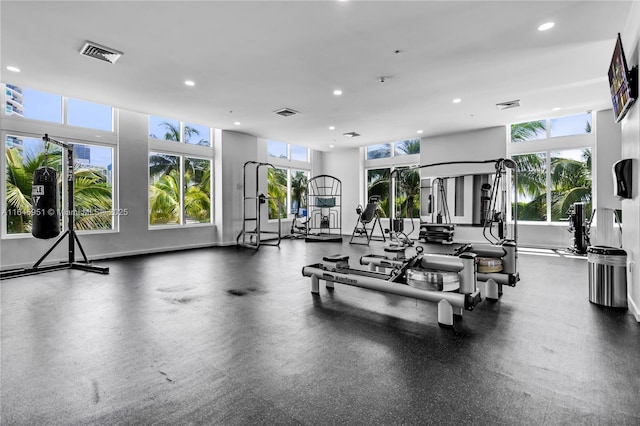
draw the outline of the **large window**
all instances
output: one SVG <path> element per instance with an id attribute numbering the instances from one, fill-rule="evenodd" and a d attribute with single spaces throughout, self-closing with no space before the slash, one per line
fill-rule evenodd
<path id="1" fill-rule="evenodd" d="M 22 89 L 16 86 L 10 85 L 6 85 L 5 89 L 6 91 L 5 99 L 6 103 L 6 114 L 10 116 L 15 116 L 57 123 L 62 123 L 62 96 L 51 94 L 30 89 Z"/>
<path id="2" fill-rule="evenodd" d="M 80 230 L 112 230 L 114 225 L 113 219 L 116 214 L 127 215 L 128 211 L 115 212 L 113 208 L 112 168 L 113 162 L 113 148 L 109 147 L 83 144 L 75 144 L 74 149 L 74 203 L 76 212 L 75 217 L 75 229 Z"/>
<path id="3" fill-rule="evenodd" d="M 306 169 L 309 165 L 309 148 L 277 141 L 269 140 L 267 144 L 267 153 L 269 160 L 276 168 L 268 167 L 268 195 L 270 199 L 268 219 L 286 218 L 290 215 L 296 215 L 300 216 L 305 215 L 307 182 L 311 173 Z M 280 204 L 280 211 L 277 210 Z"/>
<path id="4" fill-rule="evenodd" d="M 207 147 L 211 147 L 211 128 L 206 126 L 191 123 L 187 123 L 176 120 L 154 116 L 149 116 L 149 136 L 151 139 L 164 140 Z"/>
<path id="5" fill-rule="evenodd" d="M 200 223 L 210 223 L 212 219 L 211 198 L 211 160 L 167 153 L 150 152 L 149 157 L 149 224 L 153 226 L 164 225 L 176 225 Z"/>
<path id="6" fill-rule="evenodd" d="M 365 150 L 366 186 L 366 202 L 373 196 L 379 197 L 381 210 L 387 218 L 390 214 L 390 207 L 394 206 L 394 217 L 409 217 L 418 218 L 420 214 L 420 176 L 419 169 L 409 167 L 418 165 L 420 158 L 420 139 L 414 138 L 392 142 L 367 146 Z M 389 199 L 392 195 L 394 198 L 393 202 Z M 390 188 L 393 182 L 395 188 Z"/>
<path id="7" fill-rule="evenodd" d="M 33 175 L 37 168 L 46 166 L 54 168 L 58 174 L 60 206 L 65 212 L 67 207 L 66 192 L 66 182 L 62 177 L 63 163 L 66 158 L 61 148 L 53 144 L 46 143 L 40 138 L 11 135 L 7 135 L 5 141 L 6 171 L 6 234 L 27 234 L 31 232 L 32 218 L 32 203 L 31 194 Z M 111 147 L 83 144 L 74 144 L 74 186 L 75 228 L 80 231 L 85 230 L 112 230 L 114 223 L 112 169 L 113 151 Z"/>
<path id="8" fill-rule="evenodd" d="M 112 108 L 108 106 L 70 98 L 67 101 L 67 124 L 74 126 L 83 127 L 113 132 L 113 113 Z"/>
<path id="9" fill-rule="evenodd" d="M 5 115 L 12 117 L 17 117 L 105 131 L 105 132 L 114 132 L 113 108 L 109 106 L 34 90 L 29 88 L 23 88 L 9 84 L 5 84 Z"/>
<path id="10" fill-rule="evenodd" d="M 518 197 L 518 220 L 538 222 L 564 222 L 568 217 L 568 211 L 572 204 L 578 202 L 585 203 L 586 217 L 590 219 L 592 212 L 592 148 L 593 144 L 591 114 L 582 114 L 574 116 L 549 119 L 511 125 L 511 142 L 509 149 L 512 159 L 517 163 L 518 179 L 517 185 Z"/>

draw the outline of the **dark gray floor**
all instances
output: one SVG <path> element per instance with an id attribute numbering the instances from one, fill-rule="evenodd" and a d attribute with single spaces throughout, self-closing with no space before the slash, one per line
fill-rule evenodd
<path id="1" fill-rule="evenodd" d="M 287 240 L 279 248 L 263 247 L 257 252 L 236 247 L 205 249 L 96 262 L 112 269 L 109 276 L 69 270 L 1 281 L 1 425 L 112 424 L 482 424 L 530 425 L 579 424 L 640 425 L 640 326 L 628 312 L 603 308 L 588 302 L 587 260 L 520 253 L 519 266 L 522 279 L 516 288 L 506 288 L 500 302 L 484 302 L 455 323 L 453 330 L 437 326 L 437 305 L 337 284 L 333 293 L 321 286 L 320 296 L 310 294 L 310 280 L 301 276 L 301 268 L 331 253 L 351 253 L 354 267 L 360 255 L 383 250 L 346 243 L 309 243 Z"/>

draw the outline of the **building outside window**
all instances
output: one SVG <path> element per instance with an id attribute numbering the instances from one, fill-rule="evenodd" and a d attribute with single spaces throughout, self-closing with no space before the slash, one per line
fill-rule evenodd
<path id="1" fill-rule="evenodd" d="M 54 168 L 58 175 L 60 218 L 64 218 L 68 206 L 66 181 L 62 172 L 67 170 L 65 151 L 54 143 L 44 143 L 37 122 L 53 123 L 59 136 L 55 138 L 74 147 L 73 169 L 74 177 L 74 228 L 79 231 L 106 231 L 115 229 L 114 163 L 115 141 L 103 140 L 98 136 L 93 137 L 93 130 L 114 133 L 113 107 L 93 103 L 9 84 L 4 84 L 4 115 L 9 118 L 21 120 L 20 132 L 9 131 L 3 132 L 6 175 L 4 191 L 2 234 L 15 236 L 31 234 L 32 221 L 32 204 L 31 194 L 33 175 L 37 168 L 47 166 Z M 81 142 L 63 136 L 69 133 L 69 126 L 83 127 L 89 130 Z"/>

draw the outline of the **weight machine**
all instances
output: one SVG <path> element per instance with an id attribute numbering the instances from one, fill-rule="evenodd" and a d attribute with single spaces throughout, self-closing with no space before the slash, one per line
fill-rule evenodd
<path id="1" fill-rule="evenodd" d="M 405 248 L 390 249 L 394 254 L 394 258 L 378 258 L 380 267 L 391 272 L 376 271 L 372 268 L 365 270 L 349 267 L 349 256 L 336 255 L 324 257 L 322 262 L 303 267 L 302 275 L 311 278 L 311 292 L 319 295 L 319 282 L 324 279 L 327 289 L 333 290 L 336 283 L 374 290 L 435 303 L 438 305 L 438 323 L 442 326 L 453 326 L 453 315 L 461 316 L 464 310 L 473 310 L 476 305 L 481 302 L 480 292 L 476 287 L 475 253 L 464 253 L 457 257 L 423 253 L 422 247 L 416 247 L 416 255 L 405 259 Z M 439 287 L 438 282 L 443 283 L 445 277 L 455 277 L 454 291 L 445 291 L 444 284 Z M 429 282 L 429 273 L 436 277 Z M 367 260 L 361 257 L 361 264 L 366 264 Z"/>
<path id="2" fill-rule="evenodd" d="M 336 255 L 324 257 L 322 262 L 303 267 L 302 274 L 311 278 L 311 292 L 319 294 L 319 281 L 324 280 L 328 289 L 333 289 L 335 282 L 438 303 L 438 321 L 440 325 L 453 325 L 453 315 L 462 315 L 462 310 L 471 310 L 484 298 L 499 299 L 504 285 L 514 286 L 519 279 L 517 268 L 517 174 L 515 161 L 505 159 L 496 160 L 448 162 L 414 167 L 422 168 L 440 165 L 477 163 L 494 163 L 496 171 L 492 189 L 482 188 L 486 198 L 484 202 L 483 236 L 488 240 L 488 244 L 467 244 L 460 247 L 454 255 L 440 254 L 423 254 L 423 247 L 416 247 L 416 254 L 409 258 L 405 258 L 405 246 L 399 244 L 385 249 L 385 255 L 372 255 L 360 257 L 360 265 L 368 265 L 368 271 L 349 267 L 348 256 Z M 513 228 L 510 240 L 505 236 L 506 195 L 504 175 L 512 168 L 514 181 L 514 207 Z M 391 214 L 391 232 L 401 232 L 394 224 L 395 220 Z M 498 226 L 498 237 L 493 234 L 494 224 Z M 483 282 L 483 289 L 477 286 L 478 281 Z"/>
<path id="3" fill-rule="evenodd" d="M 307 194 L 308 200 L 307 205 L 306 242 L 342 242 L 342 184 L 340 180 L 332 176 L 326 175 L 319 175 L 309 179 Z"/>
<path id="4" fill-rule="evenodd" d="M 586 220 L 585 213 L 585 203 L 581 202 L 576 202 L 571 205 L 567 212 L 569 216 L 569 224 L 568 231 L 573 234 L 573 245 L 568 249 L 573 253 L 585 255 L 589 246 L 591 245 L 590 238 L 591 222 L 595 215 L 595 209 L 590 220 Z"/>
<path id="5" fill-rule="evenodd" d="M 67 206 L 67 229 L 34 265 L 30 268 L 15 269 L 4 271 L 0 271 L 0 279 L 36 274 L 55 270 L 70 269 L 75 269 L 104 274 L 109 274 L 109 268 L 93 265 L 88 259 L 75 230 L 74 179 L 74 145 L 53 139 L 46 134 L 42 138 L 45 143 L 52 143 L 66 150 Z M 46 257 L 68 236 L 68 261 L 57 264 L 44 266 L 40 266 Z M 34 208 L 34 214 L 49 214 L 51 208 L 57 211 L 57 206 L 48 208 L 44 211 L 45 207 L 38 208 L 38 213 Z M 83 257 L 83 262 L 76 261 L 75 251 L 76 243 Z M 34 196 L 41 196 L 40 192 L 37 188 L 33 193 L 38 194 Z M 56 183 L 55 188 L 56 193 L 55 198 L 57 201 L 57 193 L 58 189 Z M 34 201 L 34 205 L 39 204 Z M 39 212 L 41 208 L 43 212 Z"/>
<path id="6" fill-rule="evenodd" d="M 262 245 L 274 246 L 278 247 L 281 241 L 281 214 L 282 204 L 280 200 L 276 198 L 266 196 L 260 192 L 259 183 L 259 178 L 261 167 L 276 169 L 272 164 L 263 162 L 253 161 L 246 161 L 243 166 L 243 225 L 241 230 L 236 239 L 237 245 L 257 250 Z M 271 201 L 275 201 L 278 214 L 277 223 L 278 231 L 267 231 L 262 229 L 262 205 L 268 206 Z M 247 170 L 248 166 L 253 166 L 255 171 L 255 196 L 249 196 L 247 189 Z M 276 237 L 269 238 L 268 235 L 276 235 Z M 254 224 L 253 230 L 250 230 L 252 224 Z"/>

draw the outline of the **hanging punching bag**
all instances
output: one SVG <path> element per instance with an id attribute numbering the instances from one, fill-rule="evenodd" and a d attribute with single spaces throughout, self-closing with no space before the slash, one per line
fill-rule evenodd
<path id="1" fill-rule="evenodd" d="M 42 239 L 47 239 L 55 237 L 60 234 L 60 222 L 58 209 L 59 203 L 59 198 L 57 177 L 57 173 L 55 169 L 48 167 L 41 167 L 36 169 L 33 176 L 32 197 L 32 235 L 37 238 Z"/>

